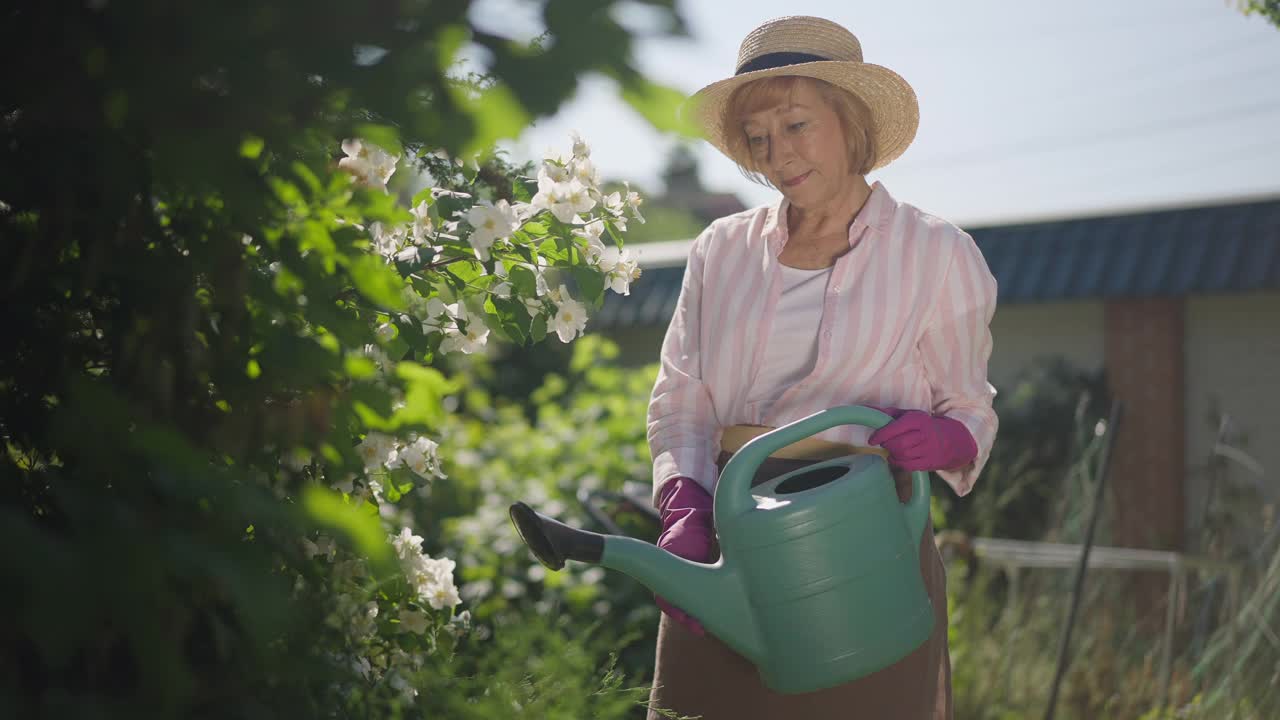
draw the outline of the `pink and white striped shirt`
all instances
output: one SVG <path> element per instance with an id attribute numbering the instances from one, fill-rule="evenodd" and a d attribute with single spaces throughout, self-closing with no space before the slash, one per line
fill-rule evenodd
<path id="1" fill-rule="evenodd" d="M 661 349 L 660 366 L 648 409 L 648 438 L 653 459 L 654 498 L 664 481 L 676 476 L 688 476 L 711 492 L 719 478 L 715 462 L 722 428 L 737 424 L 780 426 L 836 405 L 859 404 L 927 410 L 961 421 L 975 437 L 979 452 L 972 466 L 962 471 L 938 471 L 959 496 L 968 494 L 987 459 L 999 425 L 991 404 L 996 392 L 986 377 L 992 341 L 989 325 L 996 303 L 996 282 L 971 237 L 954 225 L 894 199 L 878 181 L 848 230 L 851 249 L 836 260 L 828 283 L 817 338 L 817 361 L 810 374 L 784 390 L 767 410 L 750 390 L 758 373 L 782 288 L 779 255 L 788 239 L 786 199 L 715 220 L 691 244 L 680 296 Z M 866 446 L 871 429 L 840 425 L 816 436 L 828 440 Z"/>

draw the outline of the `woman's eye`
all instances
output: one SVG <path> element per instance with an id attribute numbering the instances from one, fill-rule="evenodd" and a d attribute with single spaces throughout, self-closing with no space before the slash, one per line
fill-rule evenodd
<path id="1" fill-rule="evenodd" d="M 789 129 L 793 131 L 798 131 L 802 129 L 807 125 L 807 121 L 800 121 L 789 125 Z"/>
<path id="2" fill-rule="evenodd" d="M 766 139 L 762 136 L 749 136 L 748 140 L 750 145 L 754 146 L 758 146 L 763 144 Z"/>

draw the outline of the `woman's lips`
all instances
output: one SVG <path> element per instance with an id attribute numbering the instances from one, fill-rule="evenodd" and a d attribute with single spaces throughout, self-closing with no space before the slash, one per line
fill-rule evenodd
<path id="1" fill-rule="evenodd" d="M 810 175 L 812 171 L 810 171 L 789 180 L 784 180 L 784 185 L 791 187 L 798 185 L 802 182 Z"/>

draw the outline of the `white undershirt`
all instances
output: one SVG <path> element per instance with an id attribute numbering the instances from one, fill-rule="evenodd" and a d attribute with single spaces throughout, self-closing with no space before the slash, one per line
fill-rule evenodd
<path id="1" fill-rule="evenodd" d="M 781 265 L 783 287 L 765 346 L 756 380 L 748 392 L 748 402 L 764 402 L 763 412 L 791 385 L 799 381 L 811 372 L 816 361 L 818 332 L 822 317 L 826 289 L 832 267 L 813 270 L 799 269 Z"/>

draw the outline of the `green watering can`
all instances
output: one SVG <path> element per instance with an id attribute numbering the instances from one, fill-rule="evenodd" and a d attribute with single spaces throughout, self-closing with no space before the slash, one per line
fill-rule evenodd
<path id="1" fill-rule="evenodd" d="M 568 527 L 518 502 L 510 506 L 510 516 L 521 537 L 541 563 L 554 571 L 563 568 L 566 559 L 599 565 L 626 573 L 697 619 L 718 638 L 755 664 L 765 684 L 780 693 L 800 693 L 834 687 L 892 665 L 925 642 L 934 629 L 934 613 L 919 568 L 919 546 L 930 512 L 930 485 L 926 472 L 914 472 L 912 500 L 900 503 L 889 467 L 881 455 L 856 454 L 820 462 L 751 487 L 757 468 L 769 455 L 794 442 L 839 425 L 856 424 L 879 429 L 892 419 L 876 409 L 850 405 L 824 410 L 754 438 L 733 455 L 722 472 L 714 493 L 714 518 L 722 557 L 713 564 L 691 562 L 635 538 L 598 534 Z"/>

